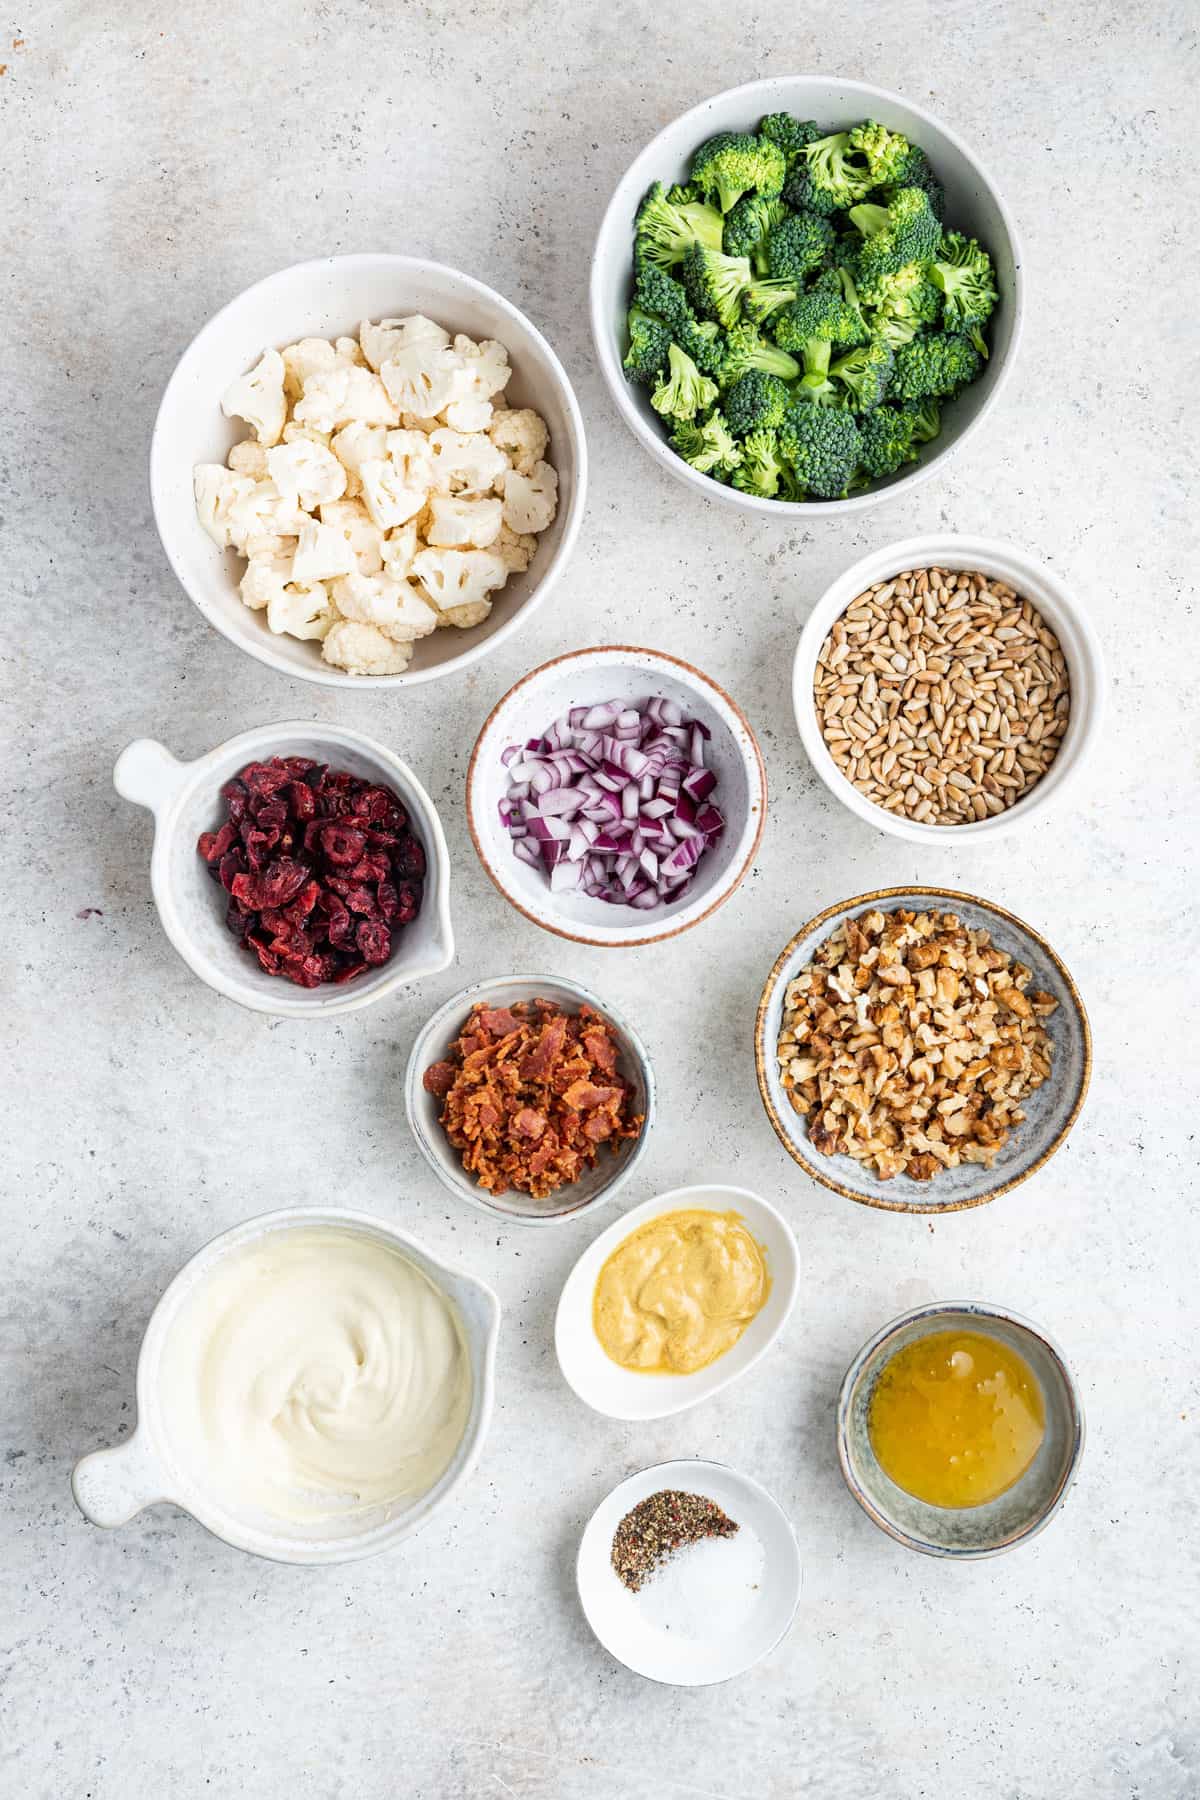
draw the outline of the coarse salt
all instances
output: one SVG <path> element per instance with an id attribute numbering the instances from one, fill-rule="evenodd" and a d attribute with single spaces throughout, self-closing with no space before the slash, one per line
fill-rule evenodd
<path id="1" fill-rule="evenodd" d="M 707 1538 L 677 1550 L 651 1575 L 635 1598 L 639 1613 L 649 1624 L 679 1637 L 701 1642 L 741 1628 L 759 1602 L 765 1558 L 763 1544 L 751 1527 L 743 1523 L 732 1538 Z"/>

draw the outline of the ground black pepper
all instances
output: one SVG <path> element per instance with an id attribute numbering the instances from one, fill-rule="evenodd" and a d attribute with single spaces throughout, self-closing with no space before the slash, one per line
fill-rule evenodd
<path id="1" fill-rule="evenodd" d="M 663 1490 L 644 1499 L 620 1521 L 612 1543 L 612 1565 L 619 1578 L 631 1592 L 637 1592 L 648 1578 L 670 1555 L 685 1545 L 707 1538 L 730 1538 L 740 1528 L 712 1499 L 678 1490 Z"/>

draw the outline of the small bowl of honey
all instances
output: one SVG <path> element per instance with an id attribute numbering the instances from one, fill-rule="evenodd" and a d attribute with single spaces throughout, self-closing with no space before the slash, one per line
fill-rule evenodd
<path id="1" fill-rule="evenodd" d="M 1085 1427 L 1077 1386 L 1060 1350 L 1044 1331 L 1008 1310 L 981 1302 L 923 1305 L 883 1327 L 855 1356 L 842 1384 L 837 1411 L 838 1456 L 850 1492 L 876 1524 L 899 1543 L 926 1554 L 966 1560 L 992 1556 L 1027 1541 L 1045 1526 L 1063 1504 L 1082 1455 Z"/>

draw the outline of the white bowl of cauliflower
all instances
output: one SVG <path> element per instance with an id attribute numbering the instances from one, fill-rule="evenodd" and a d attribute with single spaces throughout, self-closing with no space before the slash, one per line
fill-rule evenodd
<path id="1" fill-rule="evenodd" d="M 561 362 L 529 320 L 495 291 L 453 269 L 414 258 L 379 254 L 322 259 L 283 270 L 242 293 L 205 326 L 182 356 L 161 402 L 151 450 L 151 496 L 160 537 L 179 581 L 210 622 L 247 653 L 287 674 L 330 686 L 371 680 L 392 687 L 431 680 L 472 664 L 518 629 L 560 575 L 577 537 L 585 499 L 586 449 L 580 409 Z"/>

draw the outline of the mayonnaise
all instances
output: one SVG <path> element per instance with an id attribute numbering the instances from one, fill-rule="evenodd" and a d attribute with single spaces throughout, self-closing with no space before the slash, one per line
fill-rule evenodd
<path id="1" fill-rule="evenodd" d="M 463 1435 L 471 1403 L 471 1376 L 459 1323 L 448 1299 L 402 1254 L 380 1241 L 337 1227 L 301 1227 L 268 1236 L 220 1261 L 191 1295 L 170 1327 L 161 1367 L 162 1398 L 169 1435 L 202 1484 L 219 1491 L 229 1504 L 255 1506 L 280 1518 L 309 1522 L 421 1495 L 444 1473 Z"/>

